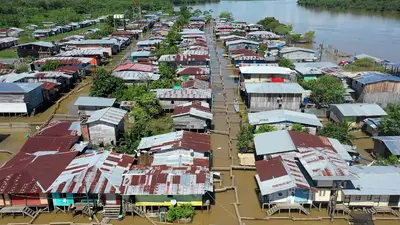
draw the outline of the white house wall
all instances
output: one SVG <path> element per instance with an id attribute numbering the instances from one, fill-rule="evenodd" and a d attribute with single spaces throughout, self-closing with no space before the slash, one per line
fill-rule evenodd
<path id="1" fill-rule="evenodd" d="M 296 51 L 294 52 L 293 52 L 282 54 L 283 57 L 289 59 L 293 61 L 300 61 L 298 62 L 305 60 L 314 60 L 315 55 L 313 54 L 315 53 L 311 53 L 300 51 Z"/>
<path id="2" fill-rule="evenodd" d="M 363 195 L 361 196 L 354 195 L 350 196 L 350 203 L 345 203 L 345 205 L 352 206 L 388 206 L 389 202 L 389 197 L 388 195 L 374 196 L 369 196 Z"/>
<path id="3" fill-rule="evenodd" d="M 116 126 L 98 121 L 99 122 L 94 122 L 89 124 L 89 128 L 90 138 L 93 144 L 98 145 L 102 143 L 105 145 L 110 145 L 113 141 L 114 145 L 116 144 L 117 128 Z"/>

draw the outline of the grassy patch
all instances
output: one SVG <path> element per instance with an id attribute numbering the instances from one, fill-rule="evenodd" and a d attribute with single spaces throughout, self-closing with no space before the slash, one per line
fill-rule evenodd
<path id="1" fill-rule="evenodd" d="M 17 54 L 15 50 L 16 49 L 4 49 L 6 50 L 1 50 L 0 53 L 0 58 L 18 58 Z"/>

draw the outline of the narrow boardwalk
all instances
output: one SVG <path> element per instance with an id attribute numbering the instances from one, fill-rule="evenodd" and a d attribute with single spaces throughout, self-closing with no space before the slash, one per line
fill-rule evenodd
<path id="1" fill-rule="evenodd" d="M 214 114 L 213 125 L 213 129 L 220 132 L 212 133 L 212 143 L 214 151 L 214 167 L 224 167 L 236 165 L 240 165 L 237 157 L 236 138 L 240 125 L 240 116 L 234 110 L 234 100 L 239 98 L 237 91 L 237 85 L 232 77 L 233 73 L 233 69 L 227 59 L 223 57 L 224 49 L 217 42 L 212 31 L 212 26 L 207 26 L 206 31 L 207 39 L 210 52 L 211 70 L 211 78 L 213 97 L 213 110 Z"/>

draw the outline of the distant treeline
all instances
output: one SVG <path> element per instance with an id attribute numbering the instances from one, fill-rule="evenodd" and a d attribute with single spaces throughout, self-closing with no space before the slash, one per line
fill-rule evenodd
<path id="1" fill-rule="evenodd" d="M 64 25 L 69 23 L 80 21 L 85 19 L 84 14 L 91 14 L 95 17 L 107 14 L 118 13 L 126 13 L 127 17 L 132 16 L 132 0 L 0 0 L 0 28 L 17 27 L 23 27 L 30 24 L 41 25 L 42 22 L 55 22 L 60 25 Z M 140 0 L 141 8 L 143 10 L 153 11 L 160 10 L 172 10 L 173 4 L 214 2 L 220 0 Z"/>
<path id="2" fill-rule="evenodd" d="M 400 12 L 400 0 L 298 0 L 298 4 L 303 6 L 314 7 L 319 7 L 337 9 L 355 9 L 375 11 L 395 11 Z"/>

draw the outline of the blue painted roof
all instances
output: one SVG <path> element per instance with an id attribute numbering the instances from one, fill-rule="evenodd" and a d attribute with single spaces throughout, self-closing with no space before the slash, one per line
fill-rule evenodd
<path id="1" fill-rule="evenodd" d="M 151 52 L 149 51 L 135 51 L 137 52 L 132 52 L 131 55 L 131 57 L 147 57 L 151 56 Z"/>
<path id="2" fill-rule="evenodd" d="M 371 73 L 366 73 L 362 75 L 358 78 L 355 78 L 357 81 L 363 84 L 368 84 L 380 82 L 387 81 L 400 82 L 400 77 L 392 76 L 377 72 L 369 72 Z"/>
<path id="3" fill-rule="evenodd" d="M 400 156 L 400 136 L 377 136 L 373 138 L 381 141 L 385 144 L 387 148 L 393 155 Z"/>
<path id="4" fill-rule="evenodd" d="M 79 106 L 94 106 L 109 107 L 113 106 L 116 100 L 116 98 L 110 98 L 92 97 L 88 97 L 82 96 L 78 98 L 74 104 L 74 105 Z"/>
<path id="5" fill-rule="evenodd" d="M 205 18 L 203 17 L 191 17 L 190 20 L 193 21 L 205 21 Z"/>
<path id="6" fill-rule="evenodd" d="M 41 86 L 43 84 L 41 83 L 0 83 L 0 93 L 27 93 Z"/>

